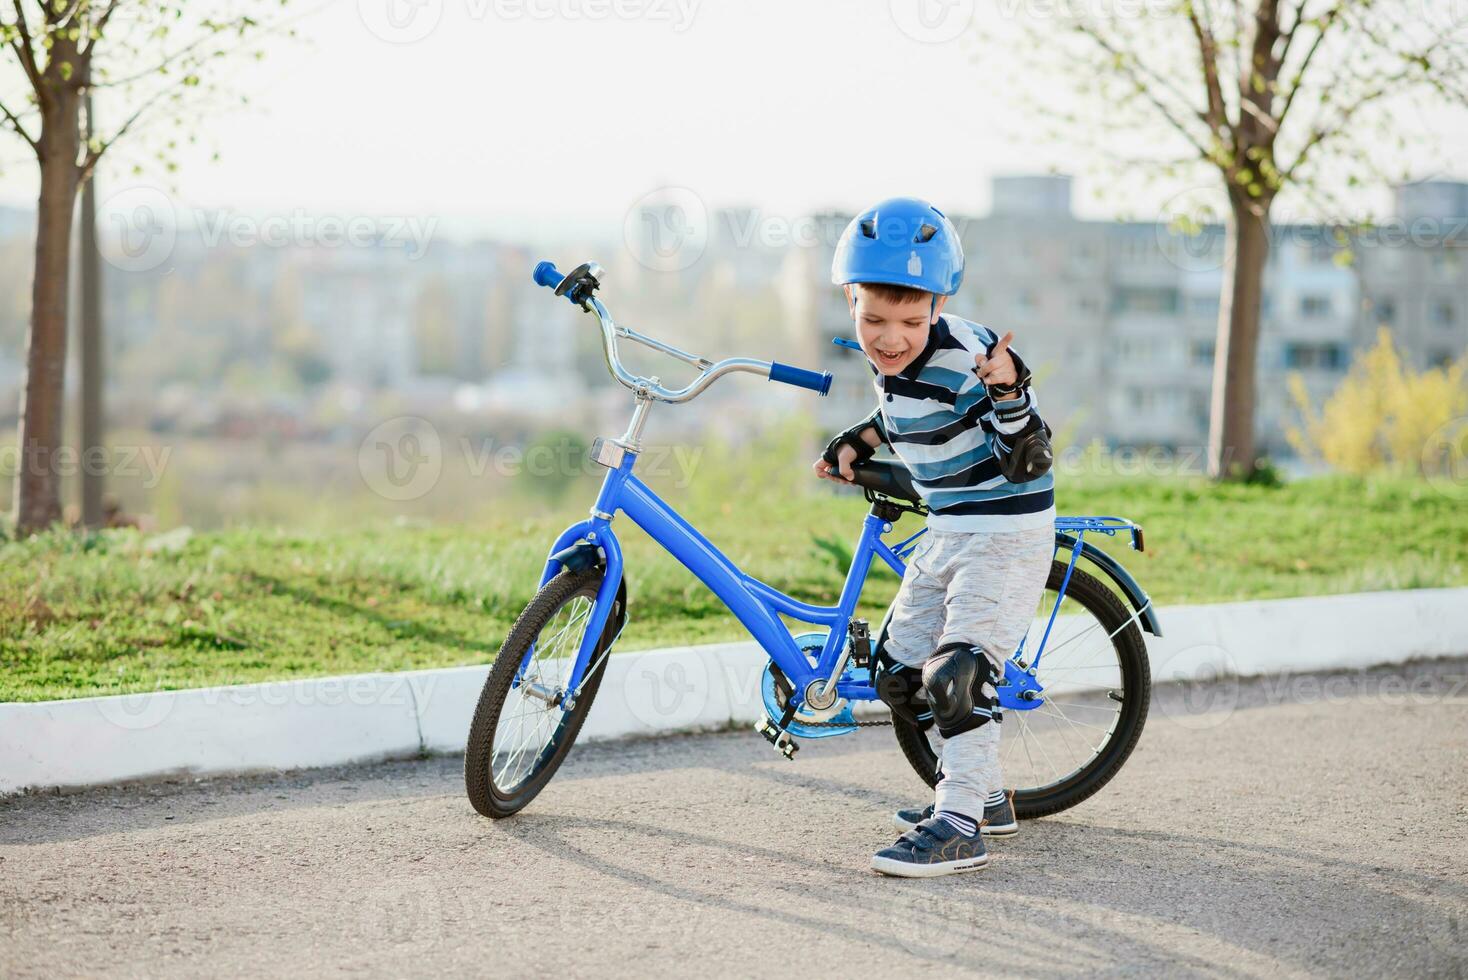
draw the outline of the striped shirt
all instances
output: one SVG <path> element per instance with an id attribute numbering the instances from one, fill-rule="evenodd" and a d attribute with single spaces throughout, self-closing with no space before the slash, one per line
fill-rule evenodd
<path id="1" fill-rule="evenodd" d="M 1034 390 L 1025 390 L 1021 401 L 1003 401 L 1000 419 L 984 385 L 973 371 L 976 354 L 989 352 L 999 336 L 987 327 L 946 314 L 930 329 L 927 345 L 915 360 L 895 375 L 877 375 L 874 380 L 884 440 L 912 474 L 916 487 L 930 509 L 928 527 L 948 531 L 995 531 L 1020 530 L 1051 525 L 1055 517 L 1052 473 L 1024 483 L 1010 483 L 1002 474 L 993 450 L 997 440 L 1008 451 L 1005 435 L 1019 432 L 1038 413 Z"/>

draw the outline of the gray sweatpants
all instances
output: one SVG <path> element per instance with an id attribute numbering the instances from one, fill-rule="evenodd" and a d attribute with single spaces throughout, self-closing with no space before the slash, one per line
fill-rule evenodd
<path id="1" fill-rule="evenodd" d="M 999 532 L 928 531 L 911 555 L 894 606 L 885 648 L 894 659 L 918 668 L 943 644 L 961 642 L 981 647 L 1000 671 L 1027 632 L 1043 594 L 1054 546 L 1054 528 L 1048 527 Z M 936 809 L 982 817 L 986 796 L 1003 786 L 999 763 L 1000 725 L 991 722 L 943 741 L 940 752 L 942 778 L 936 790 Z"/>

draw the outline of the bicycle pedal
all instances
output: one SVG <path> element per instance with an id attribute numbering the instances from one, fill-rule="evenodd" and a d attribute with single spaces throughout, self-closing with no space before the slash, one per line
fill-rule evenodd
<path id="1" fill-rule="evenodd" d="M 754 724 L 754 730 L 767 740 L 774 748 L 788 759 L 793 760 L 795 753 L 799 751 L 800 745 L 788 733 L 783 731 L 766 718 L 762 718 Z"/>

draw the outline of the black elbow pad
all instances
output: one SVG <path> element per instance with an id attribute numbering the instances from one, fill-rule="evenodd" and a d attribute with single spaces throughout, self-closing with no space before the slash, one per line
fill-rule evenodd
<path id="1" fill-rule="evenodd" d="M 1051 430 L 1037 417 L 1033 415 L 1021 431 L 1012 435 L 997 434 L 992 445 L 1002 474 L 1010 483 L 1023 483 L 1038 479 L 1050 471 L 1053 464 L 1053 450 L 1050 440 Z M 1010 448 L 1006 449 L 1003 442 L 1008 442 Z"/>

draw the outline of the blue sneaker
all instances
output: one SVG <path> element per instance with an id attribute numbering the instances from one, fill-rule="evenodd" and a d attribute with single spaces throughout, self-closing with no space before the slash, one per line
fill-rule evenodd
<path id="1" fill-rule="evenodd" d="M 931 817 L 920 822 L 892 845 L 876 853 L 871 862 L 872 869 L 886 875 L 904 877 L 934 877 L 980 869 L 988 863 L 989 857 L 981 834 L 966 835 L 941 818 Z"/>
<path id="2" fill-rule="evenodd" d="M 981 828 L 981 833 L 987 836 L 1000 837 L 1011 836 L 1018 833 L 1019 827 L 1013 806 L 1013 790 L 1004 792 L 1001 802 L 986 804 L 984 811 L 984 823 Z M 933 815 L 935 807 L 931 804 L 922 809 L 914 808 L 899 810 L 894 814 L 893 823 L 899 833 L 905 833 Z"/>

